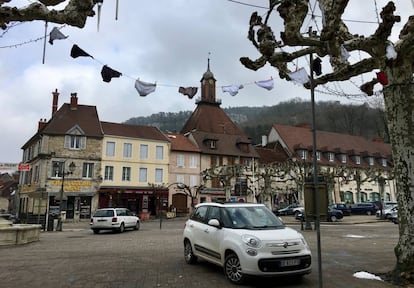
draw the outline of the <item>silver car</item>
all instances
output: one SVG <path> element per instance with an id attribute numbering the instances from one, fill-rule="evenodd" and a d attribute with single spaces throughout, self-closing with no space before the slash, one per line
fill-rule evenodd
<path id="1" fill-rule="evenodd" d="M 119 232 L 123 233 L 125 229 L 130 228 L 135 230 L 139 230 L 140 226 L 140 219 L 135 215 L 127 208 L 104 208 L 102 209 L 98 209 L 92 217 L 90 221 L 90 226 L 94 233 L 96 234 L 103 230 L 110 230 Z"/>

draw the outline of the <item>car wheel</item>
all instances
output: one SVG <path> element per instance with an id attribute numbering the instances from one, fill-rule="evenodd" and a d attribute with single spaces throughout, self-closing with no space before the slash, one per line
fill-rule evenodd
<path id="1" fill-rule="evenodd" d="M 101 231 L 98 229 L 93 229 L 93 233 L 96 234 L 97 234 Z"/>
<path id="2" fill-rule="evenodd" d="M 141 222 L 137 221 L 135 227 L 134 225 L 134 230 L 139 230 L 140 228 L 140 223 Z"/>
<path id="3" fill-rule="evenodd" d="M 239 284 L 243 282 L 245 277 L 245 275 L 243 275 L 239 259 L 236 254 L 232 253 L 228 255 L 227 254 L 224 265 L 225 275 L 226 277 L 231 283 L 235 284 Z"/>
<path id="4" fill-rule="evenodd" d="M 295 214 L 295 218 L 296 217 L 300 214 L 302 213 L 299 211 L 295 211 L 294 216 Z"/>
<path id="5" fill-rule="evenodd" d="M 123 233 L 125 230 L 124 222 L 123 224 L 122 222 L 118 230 L 120 233 Z"/>
<path id="6" fill-rule="evenodd" d="M 367 211 L 366 213 L 369 217 L 372 213 L 372 211 Z"/>
<path id="7" fill-rule="evenodd" d="M 194 255 L 191 244 L 189 240 L 185 240 L 184 245 L 184 256 L 186 263 L 191 264 L 193 264 L 197 262 L 197 257 Z"/>
<path id="8" fill-rule="evenodd" d="M 331 215 L 330 218 L 331 223 L 332 222 L 336 222 L 338 220 L 336 216 L 337 215 Z"/>

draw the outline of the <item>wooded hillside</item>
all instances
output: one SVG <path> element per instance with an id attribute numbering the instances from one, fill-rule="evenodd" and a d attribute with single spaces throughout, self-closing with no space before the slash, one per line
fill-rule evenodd
<path id="1" fill-rule="evenodd" d="M 386 127 L 385 114 L 383 110 L 379 108 L 372 108 L 368 104 L 356 105 L 347 105 L 341 104 L 337 101 L 329 101 L 325 102 L 317 102 L 315 105 L 317 130 L 328 131 L 365 137 L 369 139 L 376 137 L 383 137 L 385 142 L 388 142 L 388 132 Z M 277 124 L 295 125 L 305 123 L 311 124 L 311 102 L 298 99 L 294 99 L 274 106 L 252 107 L 235 107 L 223 108 L 227 115 L 244 130 L 246 134 L 250 136 L 255 144 L 261 143 L 261 136 L 268 134 L 272 125 Z M 138 125 L 149 125 L 159 127 L 162 131 L 179 132 L 188 118 L 190 117 L 192 111 L 182 111 L 177 113 L 169 113 L 162 112 L 145 117 L 135 117 L 129 119 L 123 123 Z"/>

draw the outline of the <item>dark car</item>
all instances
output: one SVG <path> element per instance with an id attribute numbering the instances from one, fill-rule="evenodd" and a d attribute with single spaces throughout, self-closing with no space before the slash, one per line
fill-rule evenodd
<path id="1" fill-rule="evenodd" d="M 342 211 L 328 207 L 328 216 L 326 220 L 329 222 L 335 222 L 343 218 L 343 214 Z M 305 215 L 304 213 L 300 213 L 295 216 L 296 219 L 301 221 L 305 221 Z M 322 219 L 320 220 L 325 220 L 323 219 Z"/>
<path id="2" fill-rule="evenodd" d="M 356 203 L 351 205 L 351 212 L 352 214 L 367 215 L 374 215 L 379 208 L 374 202 L 363 202 L 361 203 Z"/>
<path id="3" fill-rule="evenodd" d="M 351 214 L 351 208 L 347 204 L 339 203 L 335 203 L 337 204 L 333 204 L 329 205 L 330 208 L 342 211 L 344 217 L 345 216 L 350 216 Z"/>

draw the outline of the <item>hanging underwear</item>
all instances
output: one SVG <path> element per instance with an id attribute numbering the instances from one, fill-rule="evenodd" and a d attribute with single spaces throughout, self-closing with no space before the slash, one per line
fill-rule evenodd
<path id="1" fill-rule="evenodd" d="M 135 82 L 135 87 L 138 92 L 140 96 L 146 96 L 151 93 L 155 91 L 156 87 L 156 85 L 155 83 L 151 83 L 140 81 L 138 78 Z"/>
<path id="2" fill-rule="evenodd" d="M 53 45 L 53 41 L 56 40 L 66 39 L 69 36 L 66 36 L 55 27 L 54 27 L 50 33 L 49 41 L 48 42 L 52 45 Z"/>
<path id="3" fill-rule="evenodd" d="M 178 92 L 187 96 L 188 96 L 189 99 L 192 99 L 196 94 L 198 90 L 198 88 L 196 87 L 179 87 L 179 88 Z"/>
<path id="4" fill-rule="evenodd" d="M 119 72 L 115 70 L 114 70 L 106 65 L 104 65 L 101 71 L 101 75 L 103 79 L 104 82 L 110 82 L 112 78 L 116 77 L 117 78 L 121 76 L 123 74 Z"/>
<path id="5" fill-rule="evenodd" d="M 80 48 L 75 43 L 72 47 L 71 52 L 71 54 L 70 54 L 72 58 L 76 58 L 82 56 L 90 57 L 93 58 L 93 57 Z"/>
<path id="6" fill-rule="evenodd" d="M 240 84 L 238 85 L 232 85 L 226 86 L 222 86 L 222 91 L 224 92 L 228 92 L 231 96 L 235 96 L 237 94 L 240 89 L 244 88 L 244 86 Z"/>
<path id="7" fill-rule="evenodd" d="M 260 87 L 265 88 L 265 89 L 270 91 L 271 90 L 272 90 L 274 86 L 274 82 L 272 78 L 268 80 L 255 81 L 255 84 L 259 86 Z"/>

